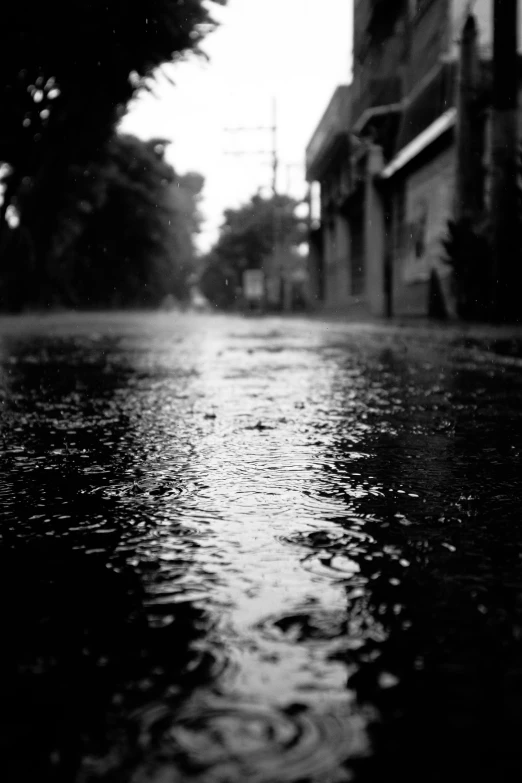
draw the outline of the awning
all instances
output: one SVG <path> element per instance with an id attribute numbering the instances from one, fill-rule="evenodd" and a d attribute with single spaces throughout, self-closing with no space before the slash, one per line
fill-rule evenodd
<path id="1" fill-rule="evenodd" d="M 429 126 L 401 150 L 387 165 L 380 174 L 381 179 L 388 179 L 401 169 L 435 141 L 445 132 L 455 125 L 457 113 L 456 108 L 452 107 L 440 116 Z"/>

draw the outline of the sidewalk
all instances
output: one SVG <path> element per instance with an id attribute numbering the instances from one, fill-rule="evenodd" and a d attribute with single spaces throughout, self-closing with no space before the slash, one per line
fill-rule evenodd
<path id="1" fill-rule="evenodd" d="M 413 316 L 407 317 L 375 317 L 363 312 L 352 313 L 344 311 L 317 311 L 284 315 L 283 317 L 304 318 L 337 325 L 373 327 L 377 330 L 427 340 L 431 339 L 450 344 L 452 347 L 491 352 L 498 356 L 522 360 L 522 323 L 518 324 L 499 325 L 477 322 L 466 322 L 453 319 L 439 320 Z"/>

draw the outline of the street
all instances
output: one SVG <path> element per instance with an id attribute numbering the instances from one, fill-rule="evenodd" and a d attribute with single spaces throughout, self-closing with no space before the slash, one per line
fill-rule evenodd
<path id="1" fill-rule="evenodd" d="M 522 778 L 522 529 L 521 525 L 522 359 L 498 354 L 447 330 L 287 318 L 165 313 L 61 314 L 0 319 L 0 473 L 2 636 L 0 671 L 2 698 L 0 776 L 6 782 L 199 783 L 364 783 L 515 780 Z"/>

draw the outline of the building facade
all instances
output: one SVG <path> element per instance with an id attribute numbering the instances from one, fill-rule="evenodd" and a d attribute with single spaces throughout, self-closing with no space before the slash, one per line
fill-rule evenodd
<path id="1" fill-rule="evenodd" d="M 343 88 L 348 103 L 342 116 L 334 111 L 335 94 L 307 150 L 307 178 L 321 186 L 321 220 L 312 244 L 310 265 L 321 263 L 323 268 L 322 306 L 350 311 L 355 307 L 373 315 L 433 315 L 433 306 L 451 317 L 455 312 L 450 269 L 444 260 L 448 221 L 454 217 L 457 169 L 458 105 L 462 28 L 471 8 L 477 21 L 477 86 L 487 95 L 492 45 L 492 0 L 400 0 L 355 0 L 353 75 L 351 86 Z M 473 128 L 477 171 L 483 175 L 481 187 L 487 190 L 487 108 L 481 108 Z M 336 182 L 344 182 L 342 197 L 334 197 Z M 327 122 L 331 134 L 325 134 L 325 118 L 334 116 L 338 123 Z"/>

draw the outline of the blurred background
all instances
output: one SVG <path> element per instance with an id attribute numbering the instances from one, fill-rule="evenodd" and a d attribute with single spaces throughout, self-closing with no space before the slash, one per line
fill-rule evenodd
<path id="1" fill-rule="evenodd" d="M 0 308 L 11 311 L 48 308 L 180 307 L 275 311 L 329 311 L 357 317 L 415 316 L 488 321 L 520 320 L 521 265 L 519 257 L 519 25 L 517 0 L 323 0 L 229 0 L 158 0 L 151 11 L 141 3 L 126 17 L 118 6 L 87 0 L 72 11 L 56 0 L 44 11 L 28 0 L 8 10 L 0 36 L 3 115 L 0 149 L 2 196 L 0 216 Z"/>

